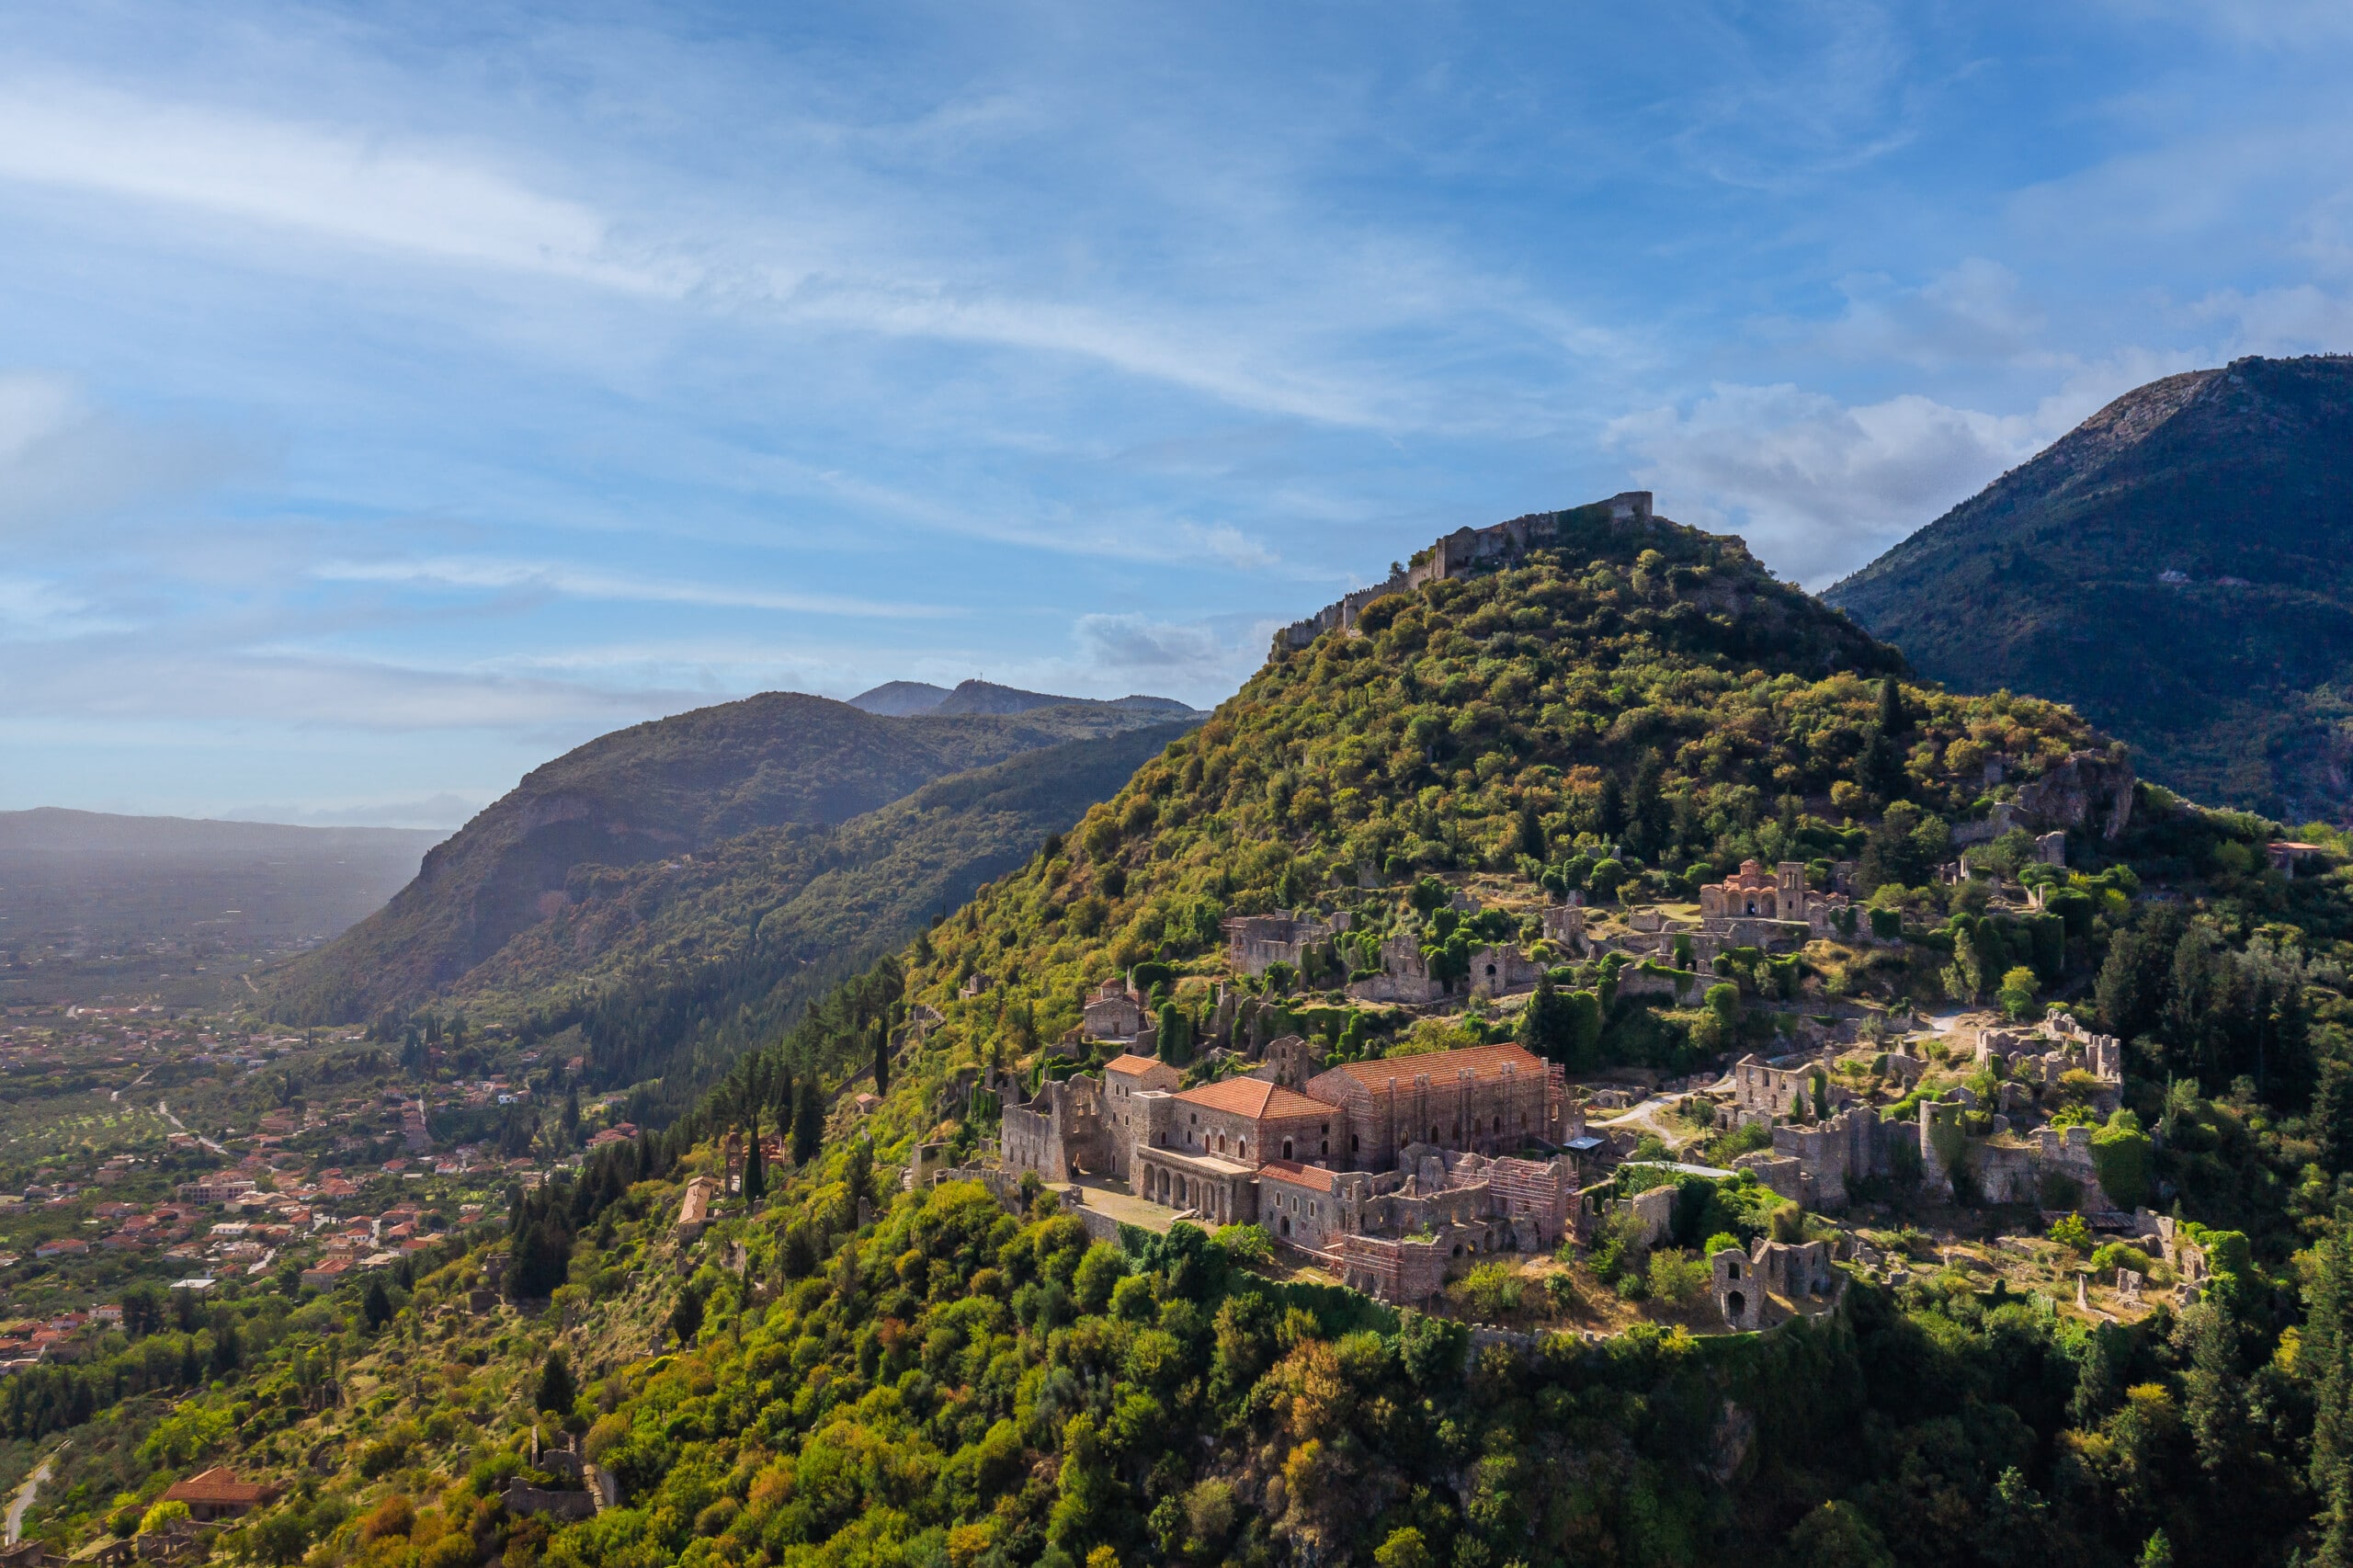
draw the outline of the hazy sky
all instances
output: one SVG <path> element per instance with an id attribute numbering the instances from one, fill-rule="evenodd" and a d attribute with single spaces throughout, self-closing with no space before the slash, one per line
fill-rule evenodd
<path id="1" fill-rule="evenodd" d="M 1646 485 L 1672 517 L 1742 532 L 1778 572 L 1824 586 L 2140 381 L 2238 355 L 2353 348 L 2353 5 L 1419 6 L 435 6 L 128 5 L 13 6 L 0 53 L 0 805 L 452 823 L 545 758 L 603 729 L 763 688 L 847 694 L 894 676 L 1217 700 L 1261 658 L 1268 634 L 1447 530 Z"/>

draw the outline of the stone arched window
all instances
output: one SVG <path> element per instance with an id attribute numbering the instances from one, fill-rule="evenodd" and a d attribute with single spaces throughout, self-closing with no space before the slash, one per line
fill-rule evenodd
<path id="1" fill-rule="evenodd" d="M 1287 1138 L 1283 1140 L 1281 1157 L 1287 1161 L 1293 1158 L 1293 1146 L 1292 1140 Z"/>

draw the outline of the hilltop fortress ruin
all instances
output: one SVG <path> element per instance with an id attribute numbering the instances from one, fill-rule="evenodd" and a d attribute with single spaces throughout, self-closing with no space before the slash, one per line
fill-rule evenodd
<path id="1" fill-rule="evenodd" d="M 1441 537 L 1381 584 L 1353 591 L 1310 617 L 1287 626 L 1277 637 L 1279 646 L 1302 649 L 1326 630 L 1353 631 L 1362 608 L 1382 597 L 1414 591 L 1427 584 L 1506 566 L 1550 540 L 1565 521 L 1574 519 L 1647 526 L 1654 520 L 1653 494 L 1647 491 L 1623 492 L 1604 501 L 1560 513 L 1532 514 L 1483 528 L 1462 528 Z"/>

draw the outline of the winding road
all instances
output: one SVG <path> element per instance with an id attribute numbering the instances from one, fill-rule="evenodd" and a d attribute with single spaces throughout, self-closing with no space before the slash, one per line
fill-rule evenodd
<path id="1" fill-rule="evenodd" d="M 179 1118 L 170 1111 L 166 1101 L 159 1099 L 156 1107 L 157 1112 L 171 1123 L 173 1127 L 183 1132 L 188 1131 Z M 201 1135 L 195 1135 L 199 1143 L 208 1150 L 225 1156 L 228 1153 L 222 1145 Z"/>
<path id="2" fill-rule="evenodd" d="M 23 1519 L 35 1499 L 39 1487 L 51 1477 L 56 1454 L 63 1451 L 65 1445 L 61 1444 L 59 1449 L 43 1460 L 12 1497 L 6 1513 L 5 1543 L 14 1546 L 20 1539 Z"/>

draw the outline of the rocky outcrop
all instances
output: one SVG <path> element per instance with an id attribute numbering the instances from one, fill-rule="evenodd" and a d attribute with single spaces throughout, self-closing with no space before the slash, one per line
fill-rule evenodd
<path id="1" fill-rule="evenodd" d="M 2019 787 L 2012 805 L 2020 825 L 2033 830 L 2097 833 L 2104 841 L 2117 841 L 2130 824 L 2136 778 L 2130 761 L 2122 755 L 2078 750 L 2035 779 Z"/>

